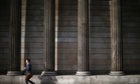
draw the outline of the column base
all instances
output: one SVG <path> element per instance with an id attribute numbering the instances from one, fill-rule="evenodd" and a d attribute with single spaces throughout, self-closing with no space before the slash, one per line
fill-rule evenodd
<path id="1" fill-rule="evenodd" d="M 110 74 L 112 76 L 120 76 L 124 75 L 124 72 L 122 71 L 111 71 Z"/>
<path id="2" fill-rule="evenodd" d="M 6 75 L 12 76 L 21 75 L 21 72 L 19 71 L 8 71 Z"/>
<path id="3" fill-rule="evenodd" d="M 42 71 L 41 76 L 55 76 L 56 74 L 56 72 L 50 71 Z"/>
<path id="4" fill-rule="evenodd" d="M 92 74 L 88 71 L 77 71 L 76 74 L 78 76 L 83 76 L 81 75 L 86 76 L 90 75 Z"/>

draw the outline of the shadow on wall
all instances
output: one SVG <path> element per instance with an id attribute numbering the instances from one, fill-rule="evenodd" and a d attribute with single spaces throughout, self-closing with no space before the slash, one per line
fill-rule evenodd
<path id="1" fill-rule="evenodd" d="M 0 66 L 2 66 L 0 69 L 0 75 L 2 75 L 6 74 L 7 70 L 9 70 L 10 61 L 9 63 L 10 60 L 9 53 L 9 26 L 10 22 L 9 24 L 10 18 L 10 6 L 9 8 L 10 4 L 10 0 L 1 0 L 0 3 Z"/>
<path id="2" fill-rule="evenodd" d="M 139 0 L 138 0 L 133 1 L 133 4 L 132 1 L 128 0 L 122 0 L 122 19 L 123 35 L 123 51 L 124 67 L 124 72 L 127 74 L 140 74 L 140 66 L 139 68 L 140 62 L 139 62 L 140 60 L 140 13 L 139 8 L 140 10 Z"/>
<path id="3" fill-rule="evenodd" d="M 39 76 L 40 81 L 41 79 L 40 84 L 56 84 L 56 82 L 57 80 L 55 76 Z"/>

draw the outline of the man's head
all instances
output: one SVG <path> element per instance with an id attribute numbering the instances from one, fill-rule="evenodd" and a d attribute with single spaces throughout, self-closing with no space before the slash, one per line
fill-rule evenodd
<path id="1" fill-rule="evenodd" d="M 26 63 L 26 64 L 30 63 L 30 59 L 25 59 Z"/>

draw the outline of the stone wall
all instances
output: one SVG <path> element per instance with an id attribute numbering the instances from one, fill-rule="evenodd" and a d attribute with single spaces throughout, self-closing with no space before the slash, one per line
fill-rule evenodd
<path id="1" fill-rule="evenodd" d="M 90 6 L 90 17 L 89 15 L 90 21 L 90 44 L 90 61 L 89 59 L 90 65 L 90 69 L 93 74 L 108 74 L 110 70 L 110 0 L 103 0 L 105 1 L 97 0 L 91 0 L 89 4 Z M 58 4 L 58 30 L 56 31 L 58 34 L 57 43 L 58 41 L 57 49 L 58 49 L 56 54 L 58 58 L 58 70 L 60 74 L 62 74 L 66 71 L 69 75 L 70 72 L 75 72 L 77 69 L 77 17 L 78 19 L 77 15 L 78 9 L 77 11 L 78 4 L 77 0 L 59 0 Z"/>
<path id="2" fill-rule="evenodd" d="M 56 38 L 56 44 L 55 48 L 56 50 L 55 54 L 56 58 L 55 60 L 56 70 L 58 70 L 58 74 L 74 74 L 77 69 L 77 18 L 77 14 L 78 0 L 56 0 L 56 25 L 56 32 L 55 30 L 56 34 L 55 40 Z M 90 29 L 89 33 L 90 37 L 90 47 L 89 45 L 90 51 L 90 71 L 94 74 L 108 74 L 110 70 L 110 64 L 111 58 L 110 60 L 111 54 L 110 56 L 111 51 L 110 42 L 111 42 L 110 35 L 110 5 L 111 0 L 90 0 L 90 11 L 89 9 L 90 15 L 89 14 L 90 22 Z M 22 34 L 21 41 L 22 39 L 21 52 L 21 69 L 23 69 L 24 65 L 24 58 L 30 58 L 32 63 L 34 72 L 36 72 L 40 73 L 43 69 L 43 32 L 44 0 L 23 0 L 22 5 Z M 140 59 L 139 55 L 140 55 L 139 51 L 140 47 L 140 28 L 139 30 L 140 24 L 139 26 L 140 18 L 140 4 L 139 0 L 124 0 L 121 2 L 122 6 L 122 22 L 123 44 L 123 54 L 124 62 L 123 60 L 124 69 L 127 74 L 130 73 L 140 73 L 139 71 Z M 0 66 L 4 66 L 0 68 L 0 74 L 2 73 L 6 73 L 6 72 L 9 68 L 9 31 L 10 9 L 10 0 L 3 0 L 5 1 L 0 1 Z M 23 2 L 26 1 L 26 3 Z"/>
<path id="3" fill-rule="evenodd" d="M 124 67 L 125 73 L 131 73 L 136 74 L 140 73 L 140 66 L 139 68 L 140 62 L 140 9 L 139 11 L 140 7 L 140 1 L 138 0 L 133 1 L 129 0 L 122 0 L 122 24 L 123 28 L 122 26 L 123 34 L 123 49 L 124 63 Z"/>
<path id="4" fill-rule="evenodd" d="M 10 20 L 10 0 L 1 0 L 0 3 L 0 66 L 2 66 L 0 69 L 0 74 L 6 73 L 7 69 L 8 70 L 10 66 L 8 65 L 10 64 L 9 61 L 10 60 L 9 57 L 9 26 L 10 22 L 9 24 Z"/>
<path id="5" fill-rule="evenodd" d="M 56 49 L 57 47 L 57 54 L 56 52 L 57 58 L 56 60 L 58 60 L 57 63 L 58 68 L 57 66 L 58 73 L 63 74 L 66 72 L 69 74 L 69 71 L 72 72 L 77 70 L 77 0 L 58 0 L 58 24 L 55 26 L 58 26 L 58 29 L 56 30 L 57 34 L 57 41 L 56 39 L 57 44 Z"/>
<path id="6" fill-rule="evenodd" d="M 22 7 L 23 5 L 22 10 L 23 11 L 22 14 L 22 38 L 21 36 L 22 40 L 21 54 L 22 58 L 21 61 L 25 60 L 24 59 L 24 58 L 28 58 L 31 59 L 32 67 L 35 73 L 41 73 L 41 72 L 43 69 L 43 25 L 44 9 L 44 0 L 26 0 L 26 2 L 25 4 L 24 2 L 25 0 L 23 0 Z M 22 65 L 24 65 L 24 62 L 22 62 Z M 23 8 L 26 6 L 26 9 Z M 24 12 L 25 12 L 27 13 L 24 14 Z"/>
<path id="7" fill-rule="evenodd" d="M 110 45 L 111 41 L 110 36 L 110 10 L 111 12 L 110 7 L 110 0 L 91 0 L 90 3 L 90 69 L 93 74 L 108 74 L 110 70 L 110 64 L 111 66 L 110 61 L 111 56 L 110 47 L 111 49 Z"/>

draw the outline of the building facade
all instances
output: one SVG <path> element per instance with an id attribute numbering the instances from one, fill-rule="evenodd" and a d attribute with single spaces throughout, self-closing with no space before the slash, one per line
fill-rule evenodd
<path id="1" fill-rule="evenodd" d="M 2 66 L 0 69 L 0 74 L 17 74 L 18 72 L 24 68 L 24 59 L 30 57 L 33 68 L 33 72 L 37 74 L 47 74 L 48 71 L 54 74 L 75 74 L 79 75 L 100 74 L 120 75 L 127 74 L 139 74 L 140 56 L 140 22 L 140 0 L 78 0 L 18 0 L 5 0 L 0 2 L 0 65 Z"/>

